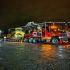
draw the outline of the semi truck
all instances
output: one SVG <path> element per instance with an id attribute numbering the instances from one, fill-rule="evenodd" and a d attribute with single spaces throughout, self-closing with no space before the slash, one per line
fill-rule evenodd
<path id="1" fill-rule="evenodd" d="M 27 43 L 52 43 L 52 44 L 67 43 L 70 42 L 70 34 L 69 34 L 70 32 L 69 31 L 67 31 L 67 29 L 66 29 L 67 27 L 65 27 L 65 22 L 62 23 L 60 22 L 60 23 L 55 23 L 55 22 L 52 22 L 50 23 L 48 22 L 48 23 L 45 23 L 43 24 L 44 25 L 39 28 L 39 29 L 33 29 L 33 31 L 31 33 L 25 34 L 25 36 L 24 36 L 24 42 L 27 42 Z M 64 26 L 63 25 L 64 25 Z M 66 30 L 65 29 L 66 29 Z"/>

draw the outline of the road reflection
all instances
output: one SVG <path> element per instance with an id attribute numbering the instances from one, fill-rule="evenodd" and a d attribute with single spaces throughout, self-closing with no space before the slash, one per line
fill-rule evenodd
<path id="1" fill-rule="evenodd" d="M 42 52 L 41 53 L 42 57 L 47 59 L 50 60 L 56 56 L 56 50 L 57 50 L 54 46 L 47 44 L 48 45 L 44 44 L 43 43 L 41 50 Z"/>
<path id="2" fill-rule="evenodd" d="M 2 42 L 4 41 L 0 42 L 0 47 L 3 46 L 4 42 Z"/>
<path id="3" fill-rule="evenodd" d="M 3 67 L 1 68 L 5 68 L 2 70 L 17 70 L 17 69 L 20 70 L 52 70 L 50 69 L 55 70 L 62 70 L 62 66 L 63 68 L 63 70 L 65 70 L 70 67 L 70 45 L 59 45 L 45 44 L 39 44 L 25 43 L 21 43 L 7 42 L 9 43 L 4 43 L 4 44 L 1 48 L 0 46 L 0 68 Z M 64 68 L 65 66 L 66 68 L 66 69 Z M 52 68 L 54 67 L 55 69 Z M 0 69 L 0 70 L 1 70 L 3 69 Z"/>
<path id="4" fill-rule="evenodd" d="M 70 54 L 70 45 L 55 45 L 43 44 L 41 50 L 42 51 L 41 54 L 42 58 L 46 59 L 50 61 L 50 60 L 59 59 L 70 59 L 69 55 L 70 57 L 69 52 Z"/>

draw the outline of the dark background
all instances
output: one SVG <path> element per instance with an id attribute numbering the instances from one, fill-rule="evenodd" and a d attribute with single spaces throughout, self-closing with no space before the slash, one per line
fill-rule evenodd
<path id="1" fill-rule="evenodd" d="M 5 29 L 12 27 L 20 26 L 25 24 L 29 21 L 41 22 L 46 21 L 70 21 L 70 0 L 0 0 L 0 28 Z"/>

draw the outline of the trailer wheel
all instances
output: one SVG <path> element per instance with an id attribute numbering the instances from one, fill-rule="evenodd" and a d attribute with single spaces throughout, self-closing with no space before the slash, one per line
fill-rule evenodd
<path id="1" fill-rule="evenodd" d="M 45 44 L 46 42 L 47 44 L 47 40 L 45 39 L 41 41 Z"/>
<path id="2" fill-rule="evenodd" d="M 58 44 L 59 40 L 57 38 L 53 38 L 51 41 L 52 44 Z"/>

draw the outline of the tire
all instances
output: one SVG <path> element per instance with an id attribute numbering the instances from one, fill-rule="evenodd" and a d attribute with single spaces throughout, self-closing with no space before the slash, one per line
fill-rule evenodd
<path id="1" fill-rule="evenodd" d="M 41 39 L 37 39 L 37 43 L 42 43 L 42 40 Z"/>
<path id="2" fill-rule="evenodd" d="M 33 39 L 34 38 L 31 38 L 27 41 L 30 43 L 32 43 Z"/>
<path id="3" fill-rule="evenodd" d="M 47 42 L 46 38 L 45 40 L 42 41 L 45 45 Z"/>
<path id="4" fill-rule="evenodd" d="M 53 38 L 51 41 L 52 44 L 58 44 L 59 40 L 57 38 Z"/>
<path id="5" fill-rule="evenodd" d="M 35 39 L 32 40 L 33 43 L 37 43 L 37 40 Z"/>

